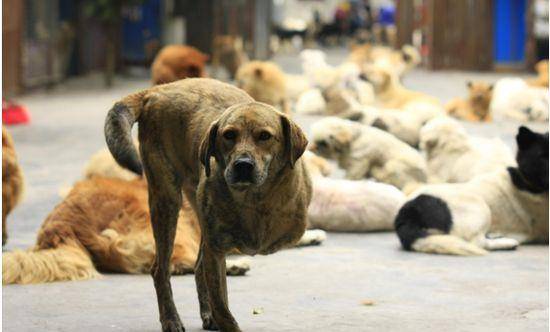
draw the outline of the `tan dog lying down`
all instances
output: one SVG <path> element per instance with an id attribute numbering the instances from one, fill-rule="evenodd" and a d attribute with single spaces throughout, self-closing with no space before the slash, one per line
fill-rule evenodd
<path id="1" fill-rule="evenodd" d="M 6 220 L 8 215 L 20 201 L 23 195 L 24 189 L 24 180 L 22 171 L 19 165 L 12 137 L 6 129 L 2 126 L 2 245 L 6 244 L 8 236 Z"/>
<path id="2" fill-rule="evenodd" d="M 376 128 L 363 125 L 356 122 L 334 117 L 327 117 L 313 124 L 312 129 L 312 137 L 313 143 L 309 148 L 323 157 L 337 160 L 340 167 L 346 170 L 346 179 L 357 180 L 372 177 L 381 182 L 391 184 L 405 191 L 420 183 L 424 183 L 427 179 L 426 164 L 422 156 L 410 146 L 388 133 Z"/>
<path id="3" fill-rule="evenodd" d="M 290 112 L 287 96 L 286 83 L 286 78 L 282 70 L 274 62 L 252 61 L 241 66 L 236 73 L 236 80 L 237 86 L 247 92 L 254 100 L 265 103 L 278 108 L 282 112 L 286 113 Z"/>
<path id="4" fill-rule="evenodd" d="M 517 136 L 518 150 L 516 159 L 518 167 L 503 168 L 494 172 L 481 175 L 466 183 L 426 185 L 412 194 L 409 201 L 401 208 L 395 222 L 396 232 L 404 248 L 410 250 L 429 253 L 463 255 L 476 255 L 485 254 L 487 250 L 515 249 L 520 243 L 548 243 L 548 219 L 549 215 L 548 186 L 548 133 L 542 134 L 535 133 L 522 126 Z"/>
<path id="5" fill-rule="evenodd" d="M 406 88 L 400 83 L 399 79 L 388 66 L 380 65 L 368 65 L 363 68 L 362 73 L 362 78 L 372 84 L 375 94 L 375 106 L 387 108 L 401 109 L 411 102 L 421 102 L 432 103 L 436 105 L 440 105 L 440 101 L 436 98 L 421 92 L 414 91 Z"/>
<path id="6" fill-rule="evenodd" d="M 492 98 L 493 85 L 483 82 L 468 82 L 467 85 L 469 91 L 469 95 L 467 99 L 456 98 L 447 103 L 445 107 L 447 113 L 456 118 L 469 121 L 482 122 L 488 122 L 492 120 L 490 109 L 490 106 Z"/>
<path id="7" fill-rule="evenodd" d="M 516 164 L 512 151 L 503 141 L 497 138 L 492 139 L 480 137 L 473 137 L 468 135 L 463 127 L 455 120 L 448 117 L 441 117 L 430 121 L 421 129 L 420 138 L 420 149 L 426 153 L 429 173 L 434 182 L 466 182 L 481 174 L 488 173 Z"/>
<path id="8" fill-rule="evenodd" d="M 392 230 L 394 219 L 399 209 L 405 201 L 405 195 L 394 186 L 367 180 L 356 181 L 341 179 L 326 178 L 330 170 L 327 161 L 307 150 L 303 158 L 312 176 L 313 186 L 313 192 L 312 201 L 308 210 L 308 224 L 310 228 L 318 228 L 329 231 L 346 232 L 364 232 Z"/>

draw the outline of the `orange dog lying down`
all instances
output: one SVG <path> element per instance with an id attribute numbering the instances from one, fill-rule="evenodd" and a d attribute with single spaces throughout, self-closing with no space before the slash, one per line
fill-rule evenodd
<path id="1" fill-rule="evenodd" d="M 168 83 L 178 80 L 190 77 L 205 77 L 205 64 L 208 60 L 209 56 L 201 52 L 196 48 L 184 45 L 167 45 L 159 51 L 152 64 L 151 69 L 152 81 L 153 85 Z"/>
<path id="2" fill-rule="evenodd" d="M 3 284 L 22 284 L 91 279 L 99 276 L 98 270 L 103 271 L 127 273 L 148 273 L 155 256 L 155 249 L 150 221 L 147 186 L 144 180 L 140 179 L 129 181 L 110 178 L 95 177 L 77 183 L 63 201 L 57 205 L 44 222 L 38 234 L 36 245 L 32 250 L 3 253 L 2 272 Z M 170 267 L 173 274 L 184 274 L 193 272 L 200 241 L 200 231 L 196 215 L 186 201 L 179 215 L 174 251 Z M 242 260 L 228 261 L 228 275 L 243 275 L 249 268 L 247 262 Z"/>

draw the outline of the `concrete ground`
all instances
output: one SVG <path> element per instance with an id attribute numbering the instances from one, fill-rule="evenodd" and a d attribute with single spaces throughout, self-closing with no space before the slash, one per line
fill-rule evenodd
<path id="1" fill-rule="evenodd" d="M 244 331 L 442 331 L 548 331 L 548 246 L 524 246 L 513 252 L 496 252 L 483 257 L 467 258 L 408 253 L 401 250 L 396 235 L 389 233 L 359 234 L 330 234 L 322 246 L 288 250 L 266 257 L 252 257 L 252 270 L 244 277 L 228 278 L 231 309 Z M 9 241 L 4 251 L 33 246 L 37 230 L 46 216 L 60 200 L 58 190 L 80 178 L 82 167 L 92 153 L 104 146 L 102 127 L 105 114 L 115 101 L 127 94 L 148 86 L 147 78 L 118 77 L 114 89 L 103 89 L 101 77 L 94 76 L 83 79 L 72 80 L 49 91 L 40 91 L 18 98 L 32 113 L 32 123 L 27 126 L 10 127 L 27 181 L 25 200 L 8 219 Z M 98 280 L 22 286 L 12 285 L 3 287 L 3 331 L 156 331 L 160 329 L 153 283 L 149 275 L 121 275 L 109 274 Z M 492 73 L 434 72 L 415 70 L 403 82 L 409 87 L 434 94 L 444 101 L 466 94 L 465 81 L 469 79 L 495 80 L 503 76 Z M 173 277 L 173 291 L 180 315 L 188 331 L 201 331 L 193 276 Z M 501 137 L 513 148 L 513 139 L 518 123 L 505 122 L 482 125 L 467 125 L 469 132 L 489 137 Z M 277 61 L 289 72 L 300 72 L 296 54 L 277 56 Z M 342 49 L 329 52 L 329 62 L 338 63 L 344 56 Z M 307 130 L 314 117 L 297 117 L 297 121 Z M 531 127 L 547 131 L 547 125 L 538 124 Z M 262 314 L 253 315 L 254 309 L 262 309 Z M 363 305 L 364 300 L 373 305 Z"/>

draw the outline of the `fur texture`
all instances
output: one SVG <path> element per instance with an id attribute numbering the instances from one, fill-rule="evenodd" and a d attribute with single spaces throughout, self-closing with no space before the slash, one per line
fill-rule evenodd
<path id="1" fill-rule="evenodd" d="M 490 109 L 490 105 L 492 98 L 493 85 L 483 82 L 468 82 L 467 85 L 469 92 L 469 97 L 465 100 L 457 98 L 452 100 L 446 104 L 445 108 L 448 114 L 456 118 L 469 121 L 480 122 L 488 122 L 492 120 Z"/>
<path id="2" fill-rule="evenodd" d="M 497 171 L 479 176 L 466 183 L 428 185 L 419 189 L 411 195 L 411 200 L 405 204 L 398 214 L 395 222 L 397 234 L 405 249 L 431 253 L 461 255 L 478 255 L 486 253 L 486 250 L 497 250 L 514 249 L 521 243 L 548 243 L 548 134 L 537 134 L 522 126 L 516 137 L 518 145 L 517 161 L 518 167 L 503 168 Z"/>
<path id="3" fill-rule="evenodd" d="M 503 141 L 497 138 L 486 138 L 469 136 L 464 129 L 456 120 L 446 117 L 441 117 L 429 121 L 420 131 L 420 149 L 425 152 L 429 173 L 434 182 L 466 182 L 479 175 L 492 172 L 516 164 L 512 151 Z"/>
<path id="4" fill-rule="evenodd" d="M 6 218 L 21 200 L 24 192 L 24 181 L 23 174 L 18 162 L 13 140 L 7 129 L 2 126 L 2 245 L 6 244 L 8 237 Z"/>
<path id="5" fill-rule="evenodd" d="M 152 83 L 155 85 L 169 83 L 178 80 L 191 77 L 205 77 L 206 75 L 204 68 L 209 56 L 190 46 L 182 45 L 169 45 L 162 48 L 156 56 L 152 64 L 151 69 Z"/>
<path id="6" fill-rule="evenodd" d="M 399 140 L 392 135 L 379 129 L 362 125 L 351 121 L 333 117 L 327 117 L 313 124 L 312 129 L 312 137 L 313 143 L 310 147 L 311 150 L 326 158 L 337 160 L 340 167 L 346 171 L 346 179 L 357 180 L 371 177 L 381 182 L 391 184 L 398 188 L 406 190 L 426 181 L 427 177 L 425 161 L 419 153 L 407 144 Z"/>

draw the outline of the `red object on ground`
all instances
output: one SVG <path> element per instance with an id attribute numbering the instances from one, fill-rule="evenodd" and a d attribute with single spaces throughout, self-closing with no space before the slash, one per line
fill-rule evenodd
<path id="1" fill-rule="evenodd" d="M 25 124 L 30 122 L 30 116 L 27 110 L 24 106 L 2 99 L 2 121 L 4 125 Z"/>

